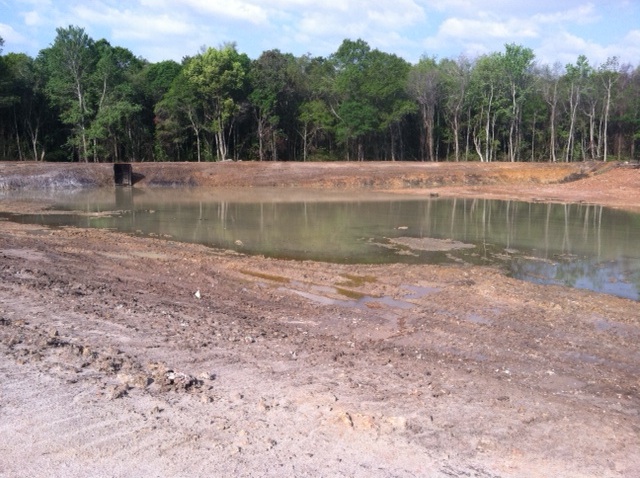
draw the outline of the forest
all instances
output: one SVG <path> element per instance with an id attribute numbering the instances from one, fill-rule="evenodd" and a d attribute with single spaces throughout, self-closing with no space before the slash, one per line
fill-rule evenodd
<path id="1" fill-rule="evenodd" d="M 591 65 L 583 54 L 570 64 L 539 65 L 532 50 L 516 44 L 506 44 L 503 51 L 472 58 L 440 58 L 425 55 L 415 64 L 371 47 L 365 41 L 345 39 L 335 53 L 327 57 L 299 56 L 269 49 L 253 60 L 231 43 L 205 48 L 181 61 L 149 62 L 123 47 L 112 46 L 106 39 L 94 40 L 80 27 L 57 28 L 55 40 L 35 58 L 19 53 L 3 54 L 4 41 L 0 38 L 0 160 L 107 162 L 256 160 L 283 161 L 534 161 L 637 160 L 636 146 L 640 138 L 640 68 L 610 58 L 602 65 Z"/>

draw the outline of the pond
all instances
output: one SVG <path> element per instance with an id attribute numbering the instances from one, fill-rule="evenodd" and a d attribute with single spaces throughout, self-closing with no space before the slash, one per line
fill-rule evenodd
<path id="1" fill-rule="evenodd" d="M 4 219 L 57 227 L 66 226 L 105 228 L 136 234 L 194 243 L 279 258 L 347 263 L 392 263 L 425 264 L 465 263 L 502 266 L 514 277 L 543 284 L 559 284 L 602 292 L 636 300 L 640 300 L 640 215 L 593 205 L 532 203 L 475 199 L 420 198 L 369 192 L 340 192 L 287 189 L 201 190 L 117 188 L 60 195 L 50 215 L 4 215 Z"/>

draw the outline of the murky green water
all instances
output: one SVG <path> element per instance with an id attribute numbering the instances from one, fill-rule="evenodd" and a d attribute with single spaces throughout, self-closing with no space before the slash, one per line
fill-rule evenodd
<path id="1" fill-rule="evenodd" d="M 515 277 L 535 282 L 561 284 L 594 290 L 640 300 L 640 215 L 590 205 L 558 205 L 504 201 L 402 197 L 368 193 L 321 192 L 292 190 L 221 190 L 207 191 L 170 189 L 150 191 L 117 188 L 104 191 L 87 191 L 62 197 L 56 208 L 78 213 L 17 216 L 10 220 L 54 226 L 72 226 L 106 228 L 132 233 L 202 244 L 273 257 L 349 263 L 440 263 L 461 262 L 503 265 Z"/>

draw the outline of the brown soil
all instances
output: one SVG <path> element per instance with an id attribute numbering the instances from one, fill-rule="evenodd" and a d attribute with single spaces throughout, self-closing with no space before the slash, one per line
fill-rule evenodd
<path id="1" fill-rule="evenodd" d="M 515 281 L 492 268 L 469 266 L 361 266 L 275 260 L 101 230 L 49 229 L 2 221 L 0 233 L 0 477 L 162 476 L 545 477 L 640 477 L 640 313 L 637 302 L 591 292 Z M 158 185 L 343 187 L 394 190 L 410 193 L 596 203 L 639 210 L 640 170 L 630 166 L 582 165 L 345 163 L 323 164 L 228 163 L 200 165 L 134 165 L 139 187 Z M 55 165 L 0 163 L 0 188 L 58 187 L 64 184 L 107 184 L 113 175 L 109 165 Z M 7 193 L 0 202 L 0 212 L 45 209 L 47 201 L 15 200 Z"/>

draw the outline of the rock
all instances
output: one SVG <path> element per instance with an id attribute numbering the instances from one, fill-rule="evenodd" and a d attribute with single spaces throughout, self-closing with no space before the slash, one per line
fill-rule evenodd
<path id="1" fill-rule="evenodd" d="M 119 399 L 127 395 L 130 388 L 128 384 L 122 384 L 117 386 L 116 386 L 111 390 L 110 397 L 113 400 Z"/>
<path id="2" fill-rule="evenodd" d="M 194 293 L 194 295 L 197 299 L 201 299 L 201 293 L 199 289 Z"/>
<path id="3" fill-rule="evenodd" d="M 188 391 L 188 390 L 201 387 L 203 383 L 202 380 L 197 379 L 189 375 L 182 373 L 175 372 L 172 370 L 168 370 L 164 375 L 163 388 L 177 391 L 180 390 Z"/>
<path id="4" fill-rule="evenodd" d="M 398 430 L 403 430 L 407 428 L 407 421 L 406 417 L 398 416 L 392 416 L 387 418 L 387 422 L 395 429 Z"/>
<path id="5" fill-rule="evenodd" d="M 205 380 L 210 380 L 212 381 L 216 379 L 216 375 L 213 373 L 208 372 L 204 371 L 206 372 L 202 372 L 199 376 L 200 379 Z"/>
<path id="6" fill-rule="evenodd" d="M 347 412 L 342 412 L 339 417 L 340 421 L 350 428 L 354 428 L 354 423 L 352 418 L 350 414 Z"/>

